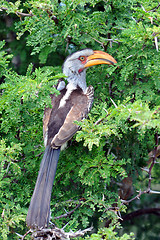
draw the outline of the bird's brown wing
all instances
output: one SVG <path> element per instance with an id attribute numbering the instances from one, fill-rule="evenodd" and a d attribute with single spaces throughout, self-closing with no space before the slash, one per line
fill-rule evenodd
<path id="1" fill-rule="evenodd" d="M 57 86 L 54 87 L 61 92 L 60 93 L 57 97 L 55 94 L 52 94 L 50 95 L 51 99 L 52 108 L 46 107 L 44 111 L 43 120 L 43 132 L 44 144 L 46 147 L 48 140 L 48 126 L 50 119 L 52 111 L 53 113 L 53 108 L 55 113 L 58 109 L 60 100 L 62 99 L 66 92 L 65 85 L 64 88 L 60 89 L 61 83 L 64 83 L 63 79 L 59 79 Z M 59 128 L 61 124 L 59 120 L 57 123 L 58 125 L 59 123 Z"/>
<path id="2" fill-rule="evenodd" d="M 85 95 L 81 89 L 79 89 L 73 90 L 69 97 L 66 101 L 66 104 L 62 107 L 56 109 L 56 112 L 53 108 L 50 114 L 50 118 L 48 124 L 48 130 L 47 132 L 48 140 L 47 144 L 51 145 L 53 148 L 57 148 L 61 146 L 67 141 L 72 138 L 72 136 L 76 133 L 79 128 L 79 126 L 74 122 L 76 121 L 80 121 L 87 116 L 88 113 L 91 107 L 91 105 L 93 101 L 93 87 L 89 86 L 86 91 Z"/>

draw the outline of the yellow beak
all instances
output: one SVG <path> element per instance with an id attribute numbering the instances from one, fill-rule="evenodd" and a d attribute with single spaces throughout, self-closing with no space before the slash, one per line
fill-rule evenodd
<path id="1" fill-rule="evenodd" d="M 87 61 L 85 65 L 84 64 L 84 68 L 85 68 L 96 65 L 102 64 L 106 64 L 115 65 L 113 64 L 117 63 L 115 59 L 112 56 L 105 52 L 101 51 L 94 51 L 94 54 L 93 54 L 88 57 L 87 56 Z"/>

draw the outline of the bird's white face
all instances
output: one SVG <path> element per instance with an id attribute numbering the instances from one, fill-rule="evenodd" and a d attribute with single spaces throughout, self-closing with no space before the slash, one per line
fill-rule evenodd
<path id="1" fill-rule="evenodd" d="M 63 65 L 63 73 L 70 78 L 73 75 L 80 75 L 78 74 L 82 72 L 82 68 L 83 70 L 85 69 L 84 66 L 88 56 L 95 54 L 93 53 L 95 52 L 91 49 L 84 49 L 79 51 L 78 51 L 68 56 L 65 61 Z"/>
<path id="2" fill-rule="evenodd" d="M 84 92 L 86 88 L 86 68 L 88 68 L 88 67 L 100 64 L 112 64 L 116 63 L 115 59 L 113 57 L 106 53 L 101 51 L 94 51 L 91 49 L 83 49 L 72 54 L 67 57 L 63 65 L 63 72 L 67 77 L 67 81 L 73 85 L 77 85 L 83 89 Z"/>
<path id="3" fill-rule="evenodd" d="M 77 85 L 83 89 L 83 91 L 85 91 L 87 87 L 86 84 L 86 69 L 84 68 L 85 62 L 87 59 L 87 57 L 95 53 L 94 52 L 92 49 L 84 49 L 79 51 L 78 51 L 68 56 L 65 61 L 62 68 L 63 69 L 63 73 L 67 76 L 67 81 L 73 85 L 77 86 Z"/>

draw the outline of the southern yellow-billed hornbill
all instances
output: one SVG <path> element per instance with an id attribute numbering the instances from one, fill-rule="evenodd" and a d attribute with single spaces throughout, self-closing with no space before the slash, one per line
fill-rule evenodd
<path id="1" fill-rule="evenodd" d="M 76 133 L 79 128 L 79 126 L 74 123 L 75 120 L 79 121 L 86 117 L 91 108 L 93 100 L 94 91 L 92 86 L 87 87 L 86 82 L 86 70 L 88 67 L 100 64 L 112 64 L 116 63 L 115 59 L 107 53 L 100 51 L 94 51 L 91 49 L 84 49 L 74 53 L 67 57 L 63 65 L 63 72 L 67 77 L 68 83 L 66 87 L 64 81 L 60 81 L 57 88 L 60 92 L 60 95 L 56 96 L 51 96 L 52 100 L 52 109 L 46 107 L 44 114 L 43 126 L 44 140 L 46 148 L 40 167 L 39 173 L 29 208 L 26 221 L 28 226 L 35 228 L 47 227 L 49 222 L 50 214 L 50 203 L 52 188 L 61 146 L 69 140 Z"/>

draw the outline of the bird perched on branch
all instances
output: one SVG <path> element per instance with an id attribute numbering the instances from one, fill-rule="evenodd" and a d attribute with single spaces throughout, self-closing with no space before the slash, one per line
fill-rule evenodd
<path id="1" fill-rule="evenodd" d="M 44 143 L 46 148 L 44 153 L 32 198 L 30 204 L 26 221 L 28 226 L 32 228 L 42 228 L 48 226 L 50 215 L 50 202 L 53 183 L 55 176 L 58 161 L 61 147 L 64 144 L 76 133 L 79 128 L 73 121 L 80 121 L 87 117 L 93 103 L 94 91 L 92 86 L 87 87 L 86 82 L 86 70 L 88 67 L 100 64 L 109 64 L 113 65 L 116 61 L 113 57 L 106 53 L 101 51 L 94 51 L 91 49 L 83 49 L 72 54 L 67 57 L 63 65 L 63 72 L 67 77 L 68 83 L 66 87 L 64 81 L 60 81 L 57 88 L 60 92 L 59 96 L 52 95 L 52 108 L 46 108 L 44 113 L 43 126 Z"/>

